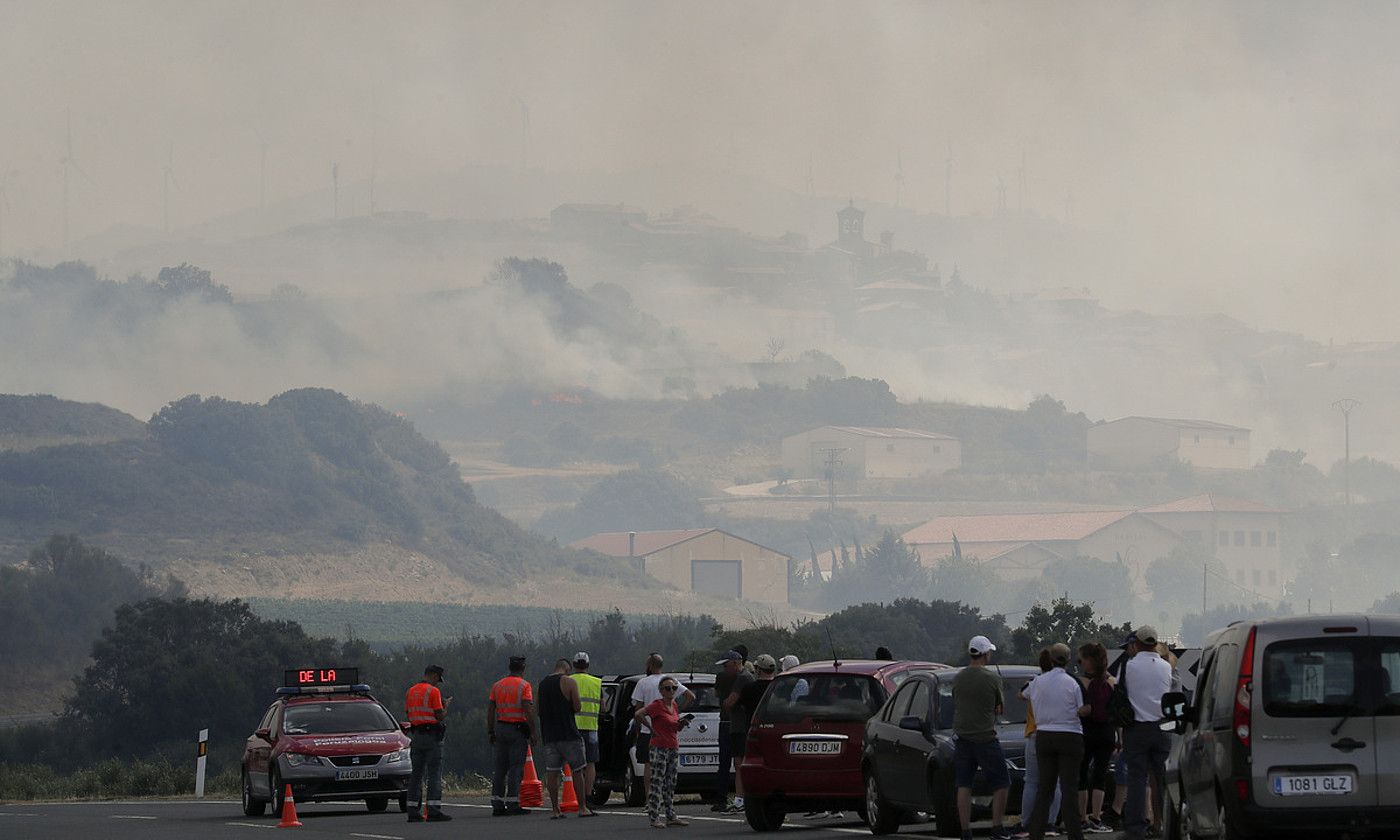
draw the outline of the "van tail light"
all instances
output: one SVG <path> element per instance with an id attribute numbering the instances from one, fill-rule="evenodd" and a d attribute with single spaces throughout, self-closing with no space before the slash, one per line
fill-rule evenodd
<path id="1" fill-rule="evenodd" d="M 1235 782 L 1235 790 L 1238 801 L 1243 803 L 1249 801 L 1250 785 L 1249 780 L 1240 779 Z"/>
<path id="2" fill-rule="evenodd" d="M 1249 748 L 1251 743 L 1252 673 L 1257 627 L 1253 627 L 1250 631 L 1242 653 L 1235 695 L 1233 718 L 1233 728 L 1236 737 L 1243 747 Z"/>

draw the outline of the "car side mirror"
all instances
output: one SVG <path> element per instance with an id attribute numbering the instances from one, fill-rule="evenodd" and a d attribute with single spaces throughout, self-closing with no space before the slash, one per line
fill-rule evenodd
<path id="1" fill-rule="evenodd" d="M 409 733 L 411 726 L 410 722 L 405 721 L 399 723 L 399 727 L 403 733 Z"/>
<path id="2" fill-rule="evenodd" d="M 910 730 L 924 734 L 925 728 L 924 722 L 917 716 L 905 716 L 900 719 L 899 724 L 899 729 Z"/>
<path id="3" fill-rule="evenodd" d="M 271 734 L 271 730 L 267 728 L 256 729 L 254 734 L 255 736 L 271 743 L 273 740 Z"/>
<path id="4" fill-rule="evenodd" d="M 1188 721 L 1190 708 L 1184 692 L 1174 691 L 1163 695 L 1161 699 L 1161 707 L 1164 719 L 1174 723 L 1176 732 L 1180 732 Z"/>

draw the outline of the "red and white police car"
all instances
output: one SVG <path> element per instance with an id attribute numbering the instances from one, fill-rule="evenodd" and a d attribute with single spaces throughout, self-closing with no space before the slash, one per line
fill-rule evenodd
<path id="1" fill-rule="evenodd" d="M 315 668 L 287 670 L 276 698 L 246 741 L 241 772 L 243 812 L 250 817 L 262 815 L 270 802 L 274 816 L 280 817 L 286 786 L 290 783 L 296 802 L 364 801 L 370 812 L 386 811 L 390 799 L 397 799 L 401 810 L 406 810 L 406 791 L 411 771 L 409 740 L 395 716 L 370 694 L 369 686 L 359 683 L 358 668 Z"/>

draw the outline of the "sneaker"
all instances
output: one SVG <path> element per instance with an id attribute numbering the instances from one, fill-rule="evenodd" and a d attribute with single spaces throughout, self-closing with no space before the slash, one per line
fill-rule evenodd
<path id="1" fill-rule="evenodd" d="M 671 826 L 684 827 L 689 825 L 688 822 L 678 817 L 671 817 L 666 820 L 666 825 Z"/>
<path id="2" fill-rule="evenodd" d="M 727 808 L 722 812 L 725 814 L 734 815 L 743 814 L 744 810 L 742 807 L 734 803 L 730 803 Z"/>
<path id="3" fill-rule="evenodd" d="M 1011 834 L 1008 829 L 1003 826 L 993 827 L 989 836 L 993 840 L 1011 840 Z"/>
<path id="4" fill-rule="evenodd" d="M 803 819 L 811 820 L 820 819 L 825 817 L 827 812 L 821 811 L 814 811 L 812 812 L 808 812 L 803 815 Z"/>
<path id="5" fill-rule="evenodd" d="M 1056 827 L 1052 826 L 1047 828 L 1044 834 L 1045 837 L 1059 837 L 1061 833 Z"/>
<path id="6" fill-rule="evenodd" d="M 1113 833 L 1114 829 L 1108 827 L 1105 823 L 1098 819 L 1090 818 L 1086 821 L 1085 832 L 1098 834 L 1107 833 Z"/>
<path id="7" fill-rule="evenodd" d="M 650 823 L 651 828 L 658 829 L 665 829 L 667 826 L 666 822 L 662 820 L 652 820 Z"/>
<path id="8" fill-rule="evenodd" d="M 844 812 L 840 811 L 828 811 L 827 816 L 832 819 L 844 819 Z"/>
<path id="9" fill-rule="evenodd" d="M 720 801 L 710 805 L 710 811 L 717 813 L 725 813 L 730 806 L 729 801 Z"/>
<path id="10" fill-rule="evenodd" d="M 1026 840 L 1031 836 L 1029 830 L 1021 829 L 1011 835 L 1014 840 Z"/>

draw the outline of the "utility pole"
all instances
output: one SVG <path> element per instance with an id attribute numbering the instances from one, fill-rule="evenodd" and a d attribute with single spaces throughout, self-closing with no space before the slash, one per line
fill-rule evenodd
<path id="1" fill-rule="evenodd" d="M 1203 579 L 1202 602 L 1202 616 L 1205 617 L 1207 610 L 1207 598 L 1208 576 L 1208 564 L 1203 562 Z"/>
<path id="2" fill-rule="evenodd" d="M 1344 419 L 1344 440 L 1345 444 L 1344 467 L 1344 496 L 1346 505 L 1351 506 L 1350 479 L 1350 445 L 1349 422 L 1351 412 L 1360 405 L 1359 401 L 1351 398 L 1342 398 L 1331 404 L 1342 412 Z"/>
<path id="3" fill-rule="evenodd" d="M 951 183 L 953 166 L 953 162 L 951 150 L 951 141 L 949 141 L 947 149 L 947 156 L 945 160 L 945 218 L 951 219 Z"/>
<path id="4" fill-rule="evenodd" d="M 828 482 L 829 508 L 829 513 L 834 514 L 835 506 L 835 493 L 834 486 L 836 474 L 836 468 L 844 463 L 837 456 L 849 449 L 832 447 L 820 449 L 826 456 L 825 464 L 826 476 Z"/>

